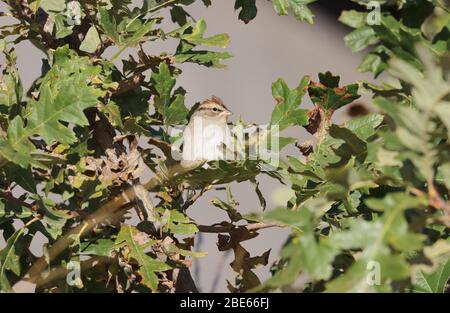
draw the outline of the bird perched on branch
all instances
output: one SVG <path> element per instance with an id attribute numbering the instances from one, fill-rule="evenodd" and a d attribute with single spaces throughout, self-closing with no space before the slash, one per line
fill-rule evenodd
<path id="1" fill-rule="evenodd" d="M 192 161 L 203 160 L 208 161 L 219 160 L 223 160 L 227 158 L 227 146 L 231 141 L 232 136 L 228 126 L 228 118 L 232 113 L 224 104 L 222 100 L 215 96 L 200 103 L 194 110 L 191 116 L 188 124 L 183 133 L 183 148 L 182 159 L 185 161 Z"/>

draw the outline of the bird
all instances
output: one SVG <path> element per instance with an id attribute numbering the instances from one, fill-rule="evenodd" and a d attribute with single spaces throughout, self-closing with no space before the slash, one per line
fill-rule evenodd
<path id="1" fill-rule="evenodd" d="M 227 147 L 231 144 L 232 136 L 228 124 L 228 119 L 232 112 L 228 109 L 220 98 L 216 96 L 212 96 L 211 98 L 204 101 L 199 104 L 194 108 L 188 123 L 183 133 L 183 140 L 182 161 L 208 161 L 223 160 L 227 159 Z"/>

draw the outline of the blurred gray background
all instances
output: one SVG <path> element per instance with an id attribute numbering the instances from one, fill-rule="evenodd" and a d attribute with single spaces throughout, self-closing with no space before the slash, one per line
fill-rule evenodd
<path id="1" fill-rule="evenodd" d="M 221 97 L 227 106 L 235 113 L 233 120 L 240 114 L 246 121 L 261 124 L 268 122 L 275 103 L 271 93 L 271 84 L 279 77 L 283 77 L 292 88 L 296 86 L 303 75 L 311 75 L 315 80 L 319 72 L 329 70 L 340 75 L 342 84 L 351 83 L 357 80 L 373 80 L 371 76 L 359 74 L 355 71 L 361 60 L 361 55 L 352 53 L 344 44 L 343 37 L 349 31 L 337 22 L 336 17 L 316 6 L 311 6 L 316 16 L 314 25 L 297 21 L 294 16 L 278 16 L 269 1 L 257 0 L 258 16 L 247 25 L 238 19 L 238 12 L 234 11 L 234 0 L 215 0 L 208 9 L 199 1 L 187 9 L 195 19 L 205 18 L 207 25 L 207 35 L 225 32 L 230 35 L 231 41 L 228 50 L 234 57 L 226 62 L 228 69 L 211 69 L 191 64 L 182 64 L 183 73 L 176 83 L 187 90 L 186 98 L 188 107 L 213 95 Z M 216 244 L 217 234 L 201 234 L 196 239 L 196 250 L 209 252 L 207 256 L 194 261 L 192 272 L 200 292 L 226 291 L 226 279 L 233 283 L 235 275 L 229 265 L 233 258 L 233 253 L 218 252 Z M 281 246 L 289 233 L 287 230 L 273 228 L 260 231 L 260 236 L 243 244 L 254 257 L 271 248 L 271 254 L 268 266 L 255 270 L 261 281 L 270 277 L 269 270 L 270 265 L 277 257 Z M 25 41 L 17 47 L 18 66 L 26 90 L 40 74 L 44 54 Z M 189 209 L 188 213 L 197 223 L 207 225 L 228 220 L 226 214 L 211 205 L 210 201 L 216 197 L 226 200 L 225 191 L 210 191 Z M 242 213 L 260 212 L 259 202 L 252 185 L 248 183 L 241 183 L 232 185 L 233 194 L 240 204 L 239 208 Z M 267 177 L 258 177 L 261 189 L 268 202 L 268 210 L 279 205 L 274 201 L 273 193 L 279 189 L 279 183 Z M 158 54 L 163 51 L 173 52 L 177 43 L 149 43 L 144 46 L 147 52 Z M 286 134 L 303 140 L 310 139 L 308 134 L 299 128 L 294 128 Z M 33 252 L 37 255 L 42 255 L 42 236 L 38 236 L 33 242 Z M 343 122 L 346 117 L 345 112 L 338 112 L 335 123 Z M 22 286 L 18 286 L 17 291 L 33 291 Z M 311 103 L 305 99 L 303 106 L 307 108 L 311 107 Z M 114 49 L 110 49 L 105 52 L 109 56 L 115 53 Z M 290 149 L 290 153 L 301 157 L 298 151 Z M 0 11 L 4 11 L 6 6 L 0 2 Z M 135 51 L 124 51 L 123 57 Z M 0 242 L 0 249 L 4 246 L 5 242 Z"/>

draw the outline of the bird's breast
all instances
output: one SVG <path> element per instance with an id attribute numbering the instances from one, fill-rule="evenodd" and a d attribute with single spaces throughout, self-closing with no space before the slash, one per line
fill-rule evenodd
<path id="1" fill-rule="evenodd" d="M 229 146 L 231 135 L 227 125 L 219 125 L 204 123 L 201 125 L 194 125 L 190 124 L 185 131 L 184 136 L 183 159 L 188 160 L 209 160 L 207 161 L 224 159 L 224 147 Z"/>

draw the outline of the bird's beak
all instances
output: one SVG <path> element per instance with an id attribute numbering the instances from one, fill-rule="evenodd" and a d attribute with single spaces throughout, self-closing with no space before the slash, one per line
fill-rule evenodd
<path id="1" fill-rule="evenodd" d="M 230 110 L 226 110 L 222 113 L 226 116 L 229 116 L 233 114 Z"/>

